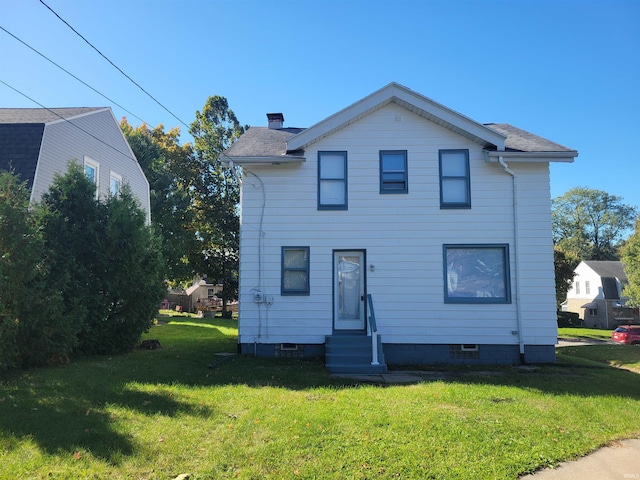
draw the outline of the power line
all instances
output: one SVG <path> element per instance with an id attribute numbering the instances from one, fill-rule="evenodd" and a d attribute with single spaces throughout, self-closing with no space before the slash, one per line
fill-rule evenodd
<path id="1" fill-rule="evenodd" d="M 117 148 L 89 132 L 73 122 L 58 114 L 58 113 L 42 104 L 16 88 L 12 86 L 0 79 L 0 82 L 17 93 L 21 95 L 63 120 L 91 137 L 96 140 L 120 154 L 131 160 L 135 161 L 137 164 L 137 160 L 127 153 L 123 152 Z"/>
<path id="2" fill-rule="evenodd" d="M 81 38 L 92 48 L 115 68 L 123 75 L 154 101 L 188 129 L 190 127 L 166 107 L 155 98 L 121 69 L 108 58 L 97 48 L 67 22 L 42 0 L 39 0 L 45 7 L 51 11 L 54 15 L 71 29 L 75 33 Z"/>
<path id="3" fill-rule="evenodd" d="M 4 28 L 5 27 L 0 26 L 0 29 L 48 61 L 75 79 L 101 96 L 110 102 L 111 102 L 123 110 L 139 120 L 144 123 L 150 125 L 150 123 L 144 120 L 110 98 L 103 94 L 99 91 L 79 78 L 75 75 L 64 68 L 16 36 Z"/>

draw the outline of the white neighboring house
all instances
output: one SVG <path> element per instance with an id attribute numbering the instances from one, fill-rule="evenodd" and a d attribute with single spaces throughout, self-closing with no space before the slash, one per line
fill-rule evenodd
<path id="1" fill-rule="evenodd" d="M 636 323 L 640 321 L 637 308 L 631 308 L 624 306 L 627 299 L 622 296 L 622 291 L 628 280 L 621 261 L 582 261 L 574 270 L 575 274 L 571 288 L 567 293 L 567 298 L 562 307 L 564 311 L 577 313 L 585 326 L 609 329 L 613 329 L 622 324 Z"/>
<path id="2" fill-rule="evenodd" d="M 243 166 L 240 257 L 239 351 L 260 356 L 325 357 L 329 371 L 384 371 L 386 364 L 413 364 L 554 362 L 557 336 L 551 220 L 549 162 L 572 162 L 578 152 L 506 124 L 481 124 L 394 82 L 309 128 L 283 128 L 283 114 L 268 114 L 269 127 L 250 127 L 221 158 L 230 164 Z M 376 329 L 370 323 L 374 308 Z"/>
<path id="3" fill-rule="evenodd" d="M 0 108 L 0 170 L 13 169 L 27 185 L 30 190 L 32 202 L 39 201 L 43 193 L 47 191 L 56 173 L 64 175 L 70 162 L 75 161 L 83 165 L 85 172 L 97 186 L 97 195 L 102 198 L 118 192 L 124 184 L 128 184 L 147 216 L 147 223 L 151 223 L 149 183 L 109 107 L 81 107 L 76 108 Z"/>

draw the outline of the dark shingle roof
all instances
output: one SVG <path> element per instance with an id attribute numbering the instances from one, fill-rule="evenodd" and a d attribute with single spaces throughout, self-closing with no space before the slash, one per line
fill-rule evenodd
<path id="1" fill-rule="evenodd" d="M 306 129 L 297 128 L 270 129 L 266 127 L 251 127 L 224 153 L 228 157 L 255 157 L 280 156 L 294 153 L 286 151 L 286 143 L 289 138 Z M 487 123 L 486 126 L 507 137 L 505 141 L 505 147 L 507 151 L 516 152 L 574 152 L 574 150 L 505 123 Z"/>
<path id="2" fill-rule="evenodd" d="M 52 108 L 48 109 L 40 108 L 0 108 L 0 124 L 46 123 L 74 117 L 82 114 L 104 109 L 105 107 L 74 107 L 72 108 Z"/>
<path id="3" fill-rule="evenodd" d="M 287 154 L 286 147 L 286 143 L 287 139 L 305 129 L 302 128 L 293 128 L 271 129 L 264 127 L 250 127 L 224 154 L 231 157 L 280 156 Z"/>
<path id="4" fill-rule="evenodd" d="M 489 123 L 484 125 L 506 136 L 505 147 L 508 151 L 535 152 L 572 152 L 573 150 L 564 146 L 518 128 L 506 123 Z"/>
<path id="5" fill-rule="evenodd" d="M 0 170 L 10 170 L 19 175 L 21 181 L 26 181 L 28 189 L 32 187 L 39 155 L 45 124 L 75 117 L 84 114 L 105 109 L 105 107 L 75 107 L 73 108 L 0 108 Z"/>
<path id="6" fill-rule="evenodd" d="M 12 171 L 19 175 L 21 181 L 26 181 L 28 189 L 32 187 L 39 155 L 42 138 L 44 130 L 44 123 L 25 124 L 0 124 L 0 170 Z"/>
<path id="7" fill-rule="evenodd" d="M 623 264 L 619 261 L 585 261 L 584 263 L 588 266 L 601 277 L 614 277 L 623 283 L 627 282 L 627 277 L 624 271 Z"/>
<path id="8" fill-rule="evenodd" d="M 602 277 L 602 283 L 604 298 L 610 300 L 615 300 L 620 299 L 616 278 L 612 277 Z"/>

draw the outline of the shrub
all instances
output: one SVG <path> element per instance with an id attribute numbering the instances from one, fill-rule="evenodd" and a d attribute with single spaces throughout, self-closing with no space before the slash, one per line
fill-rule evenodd
<path id="1" fill-rule="evenodd" d="M 567 312 L 557 311 L 557 319 L 558 327 L 562 327 L 581 326 L 582 324 L 582 320 L 580 320 L 578 313 L 571 312 Z"/>

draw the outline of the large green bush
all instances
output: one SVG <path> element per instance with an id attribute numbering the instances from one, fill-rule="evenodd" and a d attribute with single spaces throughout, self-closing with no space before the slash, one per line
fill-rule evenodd
<path id="1" fill-rule="evenodd" d="M 13 174 L 0 173 L 0 369 L 65 362 L 72 354 L 111 354 L 132 349 L 152 324 L 160 301 L 164 293 L 163 266 L 157 239 L 150 226 L 145 224 L 145 214 L 126 186 L 119 195 L 100 200 L 96 199 L 95 186 L 86 178 L 79 164 L 72 163 L 64 176 L 57 176 L 35 210 L 29 207 L 27 190 Z"/>
<path id="2" fill-rule="evenodd" d="M 72 333 L 61 317 L 61 298 L 56 288 L 49 288 L 51 277 L 43 257 L 43 244 L 36 220 L 29 208 L 29 193 L 24 184 L 15 176 L 7 172 L 0 172 L 0 370 L 12 367 L 21 367 L 65 360 L 75 347 L 76 343 Z"/>

